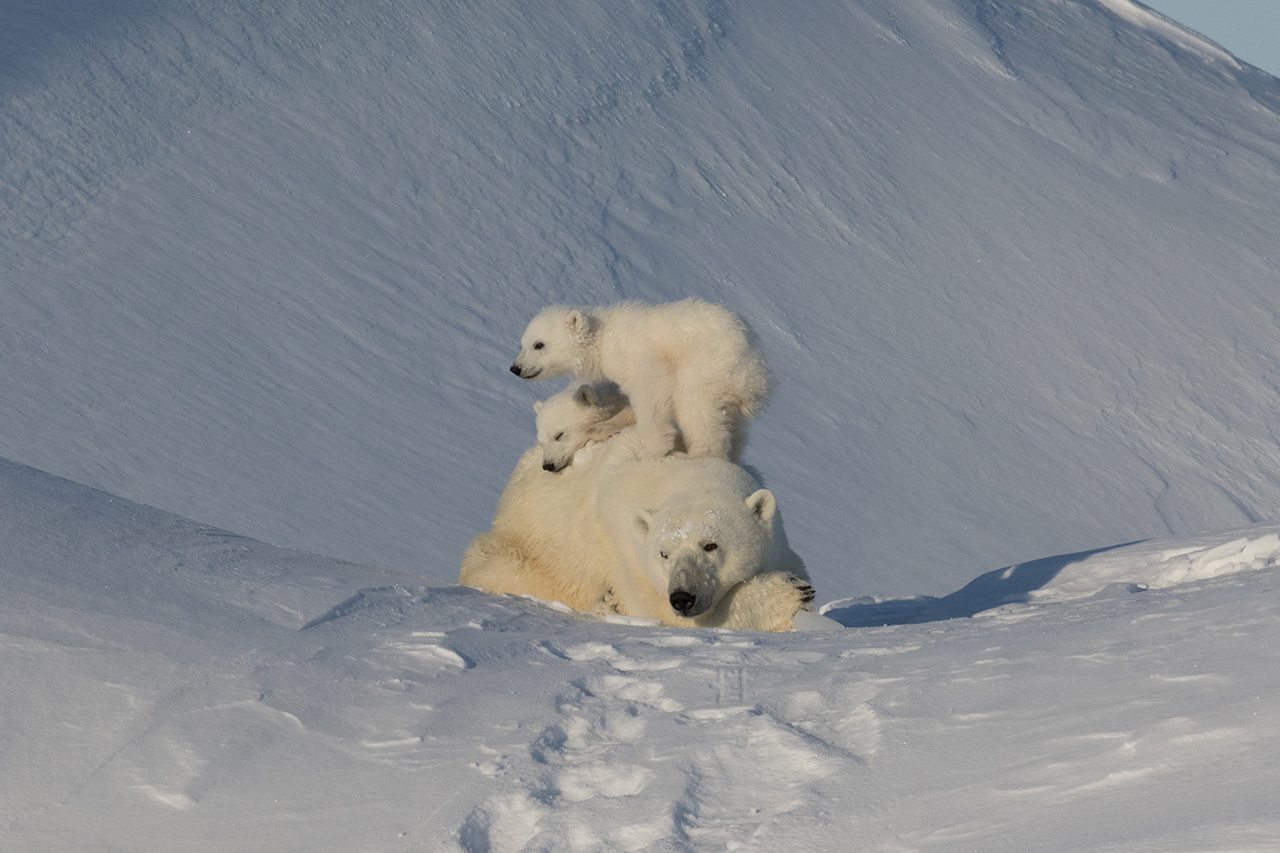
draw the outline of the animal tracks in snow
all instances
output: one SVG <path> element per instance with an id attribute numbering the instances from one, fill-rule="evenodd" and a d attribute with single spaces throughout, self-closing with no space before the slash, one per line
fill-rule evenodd
<path id="1" fill-rule="evenodd" d="M 414 631 L 406 640 L 389 642 L 385 648 L 430 665 L 463 669 L 471 668 L 475 664 L 447 646 L 441 644 L 441 639 L 446 635 L 442 632 L 424 631 Z"/>
<path id="2" fill-rule="evenodd" d="M 1154 659 L 1151 636 L 1181 636 L 1193 626 L 1201 638 L 1249 633 L 1259 616 L 1232 608 L 1190 623 L 1180 605 L 1189 596 L 1224 595 L 1276 561 L 1280 538 L 1250 533 L 1207 538 L 1186 549 L 1150 542 L 1054 562 L 1055 575 L 1032 566 L 984 576 L 956 598 L 1001 606 L 901 610 L 914 624 L 872 624 L 890 611 L 873 602 L 845 607 L 857 630 L 779 635 L 671 629 L 582 619 L 529 602 L 456 591 L 391 586 L 368 588 L 315 619 L 303 634 L 319 647 L 305 667 L 333 703 L 298 707 L 268 689 L 271 704 L 304 718 L 308 736 L 319 734 L 357 762 L 423 781 L 458 767 L 440 802 L 457 848 L 467 851 L 785 849 L 801 836 L 836 850 L 867 827 L 908 847 L 967 842 L 982 823 L 981 814 L 953 806 L 930 825 L 899 836 L 898 826 L 918 810 L 961 801 L 990 804 L 1107 802 L 1259 748 L 1245 709 L 1219 710 L 1213 697 L 1225 682 L 1211 658 Z M 136 789 L 168 811 L 199 807 L 204 771 L 174 752 Z M 955 766 L 936 766 L 932 757 L 962 743 L 986 744 L 966 757 L 1000 767 L 999 782 L 974 784 Z M 1096 682 L 1102 672 L 1139 674 L 1096 696 L 1078 687 Z M 1014 710 L 1027 690 L 1058 699 L 1035 704 L 1042 718 L 1019 717 Z M 892 793 L 923 774 L 937 782 L 912 803 Z M 1048 581 L 1020 602 L 1005 593 L 1028 578 Z M 1159 713 L 1177 699 L 1196 712 L 1166 722 Z M 1115 586 L 1140 582 L 1149 593 L 1136 596 Z M 1059 639 L 1045 642 L 1045 624 L 1058 625 Z M 362 642 L 329 646 L 344 635 Z"/>
<path id="3" fill-rule="evenodd" d="M 828 655 L 801 648 L 768 651 L 737 635 L 656 633 L 613 642 L 543 643 L 540 649 L 555 661 L 557 672 L 566 668 L 582 674 L 552 698 L 556 719 L 531 738 L 525 760 L 513 753 L 501 767 L 490 760 L 477 767 L 500 788 L 473 809 L 457 832 L 461 847 L 470 851 L 537 849 L 717 849 L 782 836 L 799 819 L 793 815 L 806 789 L 838 789 L 845 778 L 871 760 L 880 745 L 879 717 L 869 703 L 878 691 L 853 677 L 779 695 L 775 683 L 757 683 L 756 670 L 768 673 L 767 680 Z M 638 809 L 631 802 L 671 803 L 666 810 Z M 758 701 L 756 687 L 773 699 Z"/>

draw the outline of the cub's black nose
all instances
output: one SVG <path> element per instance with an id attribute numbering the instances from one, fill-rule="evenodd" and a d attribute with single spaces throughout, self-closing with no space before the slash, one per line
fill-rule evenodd
<path id="1" fill-rule="evenodd" d="M 693 609 L 696 599 L 694 595 L 684 590 L 676 590 L 670 594 L 669 600 L 671 605 L 674 610 L 683 615 L 688 615 Z"/>
<path id="2" fill-rule="evenodd" d="M 544 462 L 542 466 L 544 471 L 553 472 L 557 470 L 554 463 L 548 462 Z"/>
<path id="3" fill-rule="evenodd" d="M 518 376 L 522 375 L 521 374 L 521 369 L 518 365 L 514 364 L 510 367 L 510 372 Z"/>

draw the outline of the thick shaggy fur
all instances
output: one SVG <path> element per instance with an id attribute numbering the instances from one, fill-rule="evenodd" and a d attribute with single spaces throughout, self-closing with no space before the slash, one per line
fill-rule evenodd
<path id="1" fill-rule="evenodd" d="M 745 443 L 748 422 L 760 412 L 771 385 L 767 365 L 746 324 L 724 307 L 693 299 L 657 305 L 628 303 L 593 309 L 547 308 L 533 318 L 522 337 L 521 349 L 511 369 L 523 378 L 538 379 L 568 374 L 587 381 L 609 380 L 617 384 L 632 404 L 644 458 L 657 459 L 682 446 L 689 456 L 738 460 Z"/>
<path id="2" fill-rule="evenodd" d="M 686 457 L 679 454 L 655 460 L 637 459 L 635 454 L 610 454 L 601 464 L 599 476 L 610 485 L 600 495 L 599 515 L 618 554 L 617 574 L 612 585 L 618 612 L 658 619 L 665 625 L 778 631 L 791 630 L 796 611 L 806 608 L 814 596 L 803 563 L 788 545 L 774 496 L 741 467 L 720 459 Z M 625 432 L 616 439 L 620 444 L 629 439 Z"/>
<path id="3" fill-rule="evenodd" d="M 539 444 L 522 454 L 501 496 L 492 528 L 471 541 L 462 561 L 459 583 L 495 593 L 523 594 L 546 600 L 556 600 L 582 611 L 597 612 L 612 608 L 606 602 L 616 570 L 614 556 L 604 539 L 573 540 L 580 529 L 591 534 L 590 511 L 598 504 L 602 482 L 598 470 L 606 454 L 601 444 L 635 422 L 629 406 L 614 384 L 593 385 L 572 385 L 547 400 L 534 403 Z M 568 467 L 576 457 L 578 464 Z"/>
<path id="4" fill-rule="evenodd" d="M 583 612 L 602 612 L 617 571 L 614 550 L 595 524 L 590 510 L 598 500 L 596 471 L 604 450 L 598 446 L 579 452 L 577 464 L 559 473 L 544 470 L 542 448 L 535 446 L 522 454 L 501 497 L 491 529 L 473 539 L 463 557 L 459 578 L 460 584 L 498 594 L 528 595 L 546 601 L 558 601 Z"/>
<path id="5" fill-rule="evenodd" d="M 474 540 L 463 559 L 460 583 L 493 592 L 527 594 L 590 612 L 610 611 L 656 619 L 667 625 L 789 631 L 796 613 L 814 597 L 801 562 L 787 545 L 773 496 L 736 465 L 721 460 L 693 459 L 678 455 L 658 460 L 641 460 L 639 440 L 631 429 L 610 440 L 581 450 L 572 466 L 556 474 L 542 469 L 540 448 L 533 448 L 521 458 L 502 497 L 492 529 Z M 688 607 L 686 616 L 673 607 L 676 592 Z"/>

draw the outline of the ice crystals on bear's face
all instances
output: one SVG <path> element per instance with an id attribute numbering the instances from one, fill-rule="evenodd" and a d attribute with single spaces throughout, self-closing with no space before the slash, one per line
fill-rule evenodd
<path id="1" fill-rule="evenodd" d="M 723 516 L 719 510 L 709 510 L 702 514 L 701 518 L 691 520 L 687 519 L 677 524 L 669 520 L 657 529 L 659 540 L 665 543 L 680 543 L 692 541 L 697 542 L 702 550 L 710 552 L 718 548 L 718 539 L 723 530 L 722 524 Z"/>

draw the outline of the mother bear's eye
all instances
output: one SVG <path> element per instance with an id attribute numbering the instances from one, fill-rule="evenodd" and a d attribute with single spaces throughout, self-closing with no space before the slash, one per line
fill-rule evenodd
<path id="1" fill-rule="evenodd" d="M 713 542 L 709 542 L 703 545 L 703 550 L 706 552 L 712 552 L 716 551 L 718 547 L 717 543 Z"/>
<path id="2" fill-rule="evenodd" d="M 669 553 L 665 551 L 660 551 L 660 557 L 665 560 L 669 558 Z"/>
<path id="3" fill-rule="evenodd" d="M 545 343 L 540 341 L 533 344 L 533 349 L 538 350 L 544 349 Z"/>
<path id="4" fill-rule="evenodd" d="M 564 436 L 564 432 L 558 432 L 553 438 L 554 441 L 562 440 Z"/>

